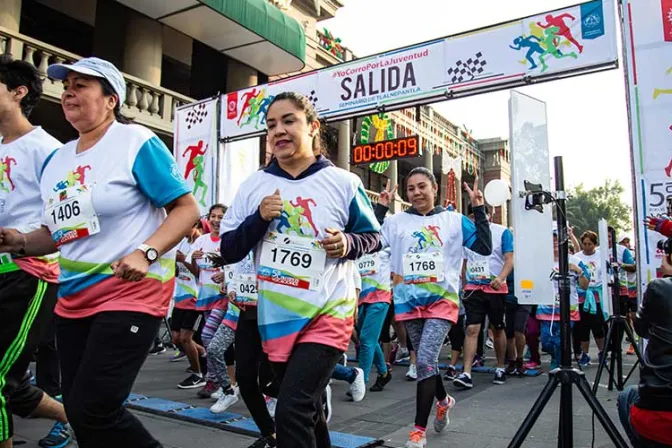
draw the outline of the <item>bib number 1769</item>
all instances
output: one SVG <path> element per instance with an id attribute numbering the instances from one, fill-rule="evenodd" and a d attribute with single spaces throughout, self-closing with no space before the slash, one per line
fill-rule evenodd
<path id="1" fill-rule="evenodd" d="M 294 267 L 301 267 L 308 270 L 312 264 L 312 257 L 310 253 L 304 253 L 276 247 L 270 251 L 272 255 L 272 259 L 274 263 L 278 263 L 284 265 L 288 264 Z"/>

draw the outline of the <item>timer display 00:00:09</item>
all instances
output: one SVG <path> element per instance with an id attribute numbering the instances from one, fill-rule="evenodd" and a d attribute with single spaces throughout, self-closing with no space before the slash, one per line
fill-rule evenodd
<path id="1" fill-rule="evenodd" d="M 419 153 L 418 147 L 419 143 L 418 135 L 383 141 L 357 145 L 352 148 L 352 154 L 351 163 L 355 165 L 358 164 L 395 160 L 396 159 L 417 157 Z"/>

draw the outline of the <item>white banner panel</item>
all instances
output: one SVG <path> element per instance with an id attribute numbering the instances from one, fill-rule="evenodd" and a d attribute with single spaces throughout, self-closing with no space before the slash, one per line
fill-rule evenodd
<path id="1" fill-rule="evenodd" d="M 206 214 L 211 206 L 216 202 L 216 181 L 218 138 L 217 131 L 217 108 L 219 99 L 216 98 L 185 106 L 176 110 L 175 119 L 174 154 L 181 172 L 190 187 L 198 203 L 201 214 Z"/>
<path id="2" fill-rule="evenodd" d="M 615 68 L 617 63 L 617 38 L 614 0 L 597 0 L 580 5 L 566 8 L 380 54 L 224 95 L 228 113 L 222 115 L 221 134 L 224 139 L 263 133 L 267 106 L 274 94 L 286 91 L 297 91 L 310 97 L 321 117 L 334 121 L 339 118 L 366 115 L 383 110 L 391 110 L 449 99 L 456 95 L 472 94 L 524 85 L 528 81 L 539 81 L 578 74 L 582 71 L 608 67 Z"/>
<path id="3" fill-rule="evenodd" d="M 627 63 L 629 106 L 631 129 L 631 144 L 635 175 L 635 197 L 637 214 L 635 218 L 637 237 L 636 258 L 639 274 L 640 293 L 644 292 L 648 283 L 658 276 L 657 271 L 661 264 L 663 253 L 657 250 L 657 242 L 665 238 L 656 232 L 647 230 L 642 224 L 646 216 L 666 215 L 666 198 L 672 195 L 672 152 L 669 148 L 669 142 L 672 137 L 672 0 L 626 0 L 624 4 L 624 51 Z"/>
<path id="4" fill-rule="evenodd" d="M 599 248 L 601 264 L 603 273 L 602 278 L 602 299 L 601 304 L 603 311 L 609 315 L 613 315 L 612 298 L 612 290 L 609 284 L 613 280 L 613 276 L 609 274 L 610 270 L 608 268 L 612 253 L 611 248 L 608 242 L 608 224 L 606 219 L 600 219 L 598 223 Z"/>
<path id="5" fill-rule="evenodd" d="M 260 165 L 260 138 L 253 138 L 234 142 L 222 143 L 222 165 L 220 175 L 219 192 L 218 201 L 229 207 L 232 203 L 234 198 L 237 193 L 241 183 L 250 175 L 259 169 Z"/>
<path id="6" fill-rule="evenodd" d="M 513 218 L 515 281 L 515 293 L 519 304 L 540 304 L 550 305 L 554 303 L 554 289 L 549 277 L 553 269 L 552 212 L 551 205 L 543 205 L 543 214 L 535 210 L 525 210 L 526 199 L 520 196 L 521 192 L 526 192 L 524 181 L 542 185 L 542 191 L 550 191 L 549 156 L 546 111 L 545 103 L 512 90 L 509 102 L 510 146 L 512 158 L 512 192 L 511 207 Z"/>

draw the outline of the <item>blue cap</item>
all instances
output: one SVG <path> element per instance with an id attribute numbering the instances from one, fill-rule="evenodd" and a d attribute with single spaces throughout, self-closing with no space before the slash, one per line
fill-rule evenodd
<path id="1" fill-rule="evenodd" d="M 119 98 L 120 106 L 123 106 L 126 96 L 126 84 L 123 76 L 113 64 L 105 60 L 94 57 L 80 59 L 73 64 L 53 64 L 48 67 L 47 71 L 47 75 L 52 78 L 58 80 L 64 80 L 71 71 L 94 77 L 103 78 L 108 81 Z"/>

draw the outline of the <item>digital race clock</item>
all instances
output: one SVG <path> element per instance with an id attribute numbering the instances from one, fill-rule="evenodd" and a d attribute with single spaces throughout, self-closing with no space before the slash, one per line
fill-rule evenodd
<path id="1" fill-rule="evenodd" d="M 419 148 L 419 137 L 415 135 L 413 136 L 405 137 L 370 143 L 365 143 L 353 146 L 351 153 L 351 164 L 356 165 L 360 164 L 381 162 L 399 159 L 416 157 L 420 155 Z"/>

